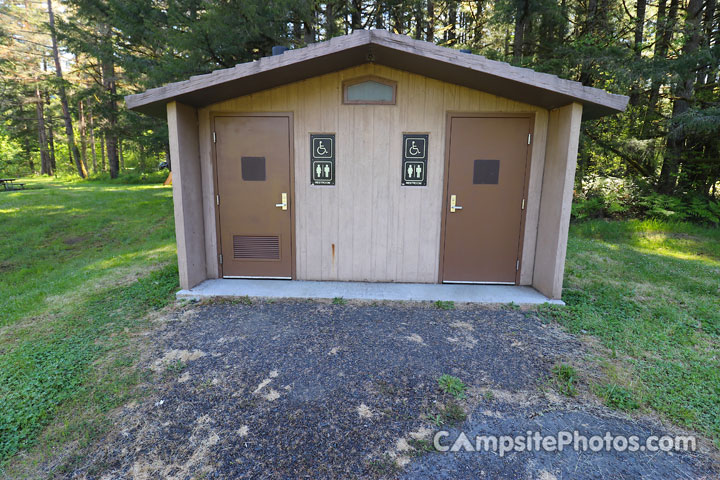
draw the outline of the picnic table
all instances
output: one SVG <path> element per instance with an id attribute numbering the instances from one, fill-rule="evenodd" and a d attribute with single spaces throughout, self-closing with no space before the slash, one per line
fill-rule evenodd
<path id="1" fill-rule="evenodd" d="M 24 189 L 25 183 L 15 183 L 16 178 L 0 178 L 0 185 L 2 185 L 6 191 L 13 190 L 19 190 Z"/>

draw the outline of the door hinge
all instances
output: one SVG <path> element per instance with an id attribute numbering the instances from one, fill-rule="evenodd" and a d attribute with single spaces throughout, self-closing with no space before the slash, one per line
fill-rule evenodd
<path id="1" fill-rule="evenodd" d="M 519 269 L 519 258 L 516 262 L 516 271 L 520 270 Z"/>
<path id="2" fill-rule="evenodd" d="M 216 205 L 219 206 L 220 204 L 219 195 L 216 195 Z"/>
<path id="3" fill-rule="evenodd" d="M 521 205 L 521 210 L 524 210 L 525 208 L 525 200 L 523 197 Z"/>
<path id="4" fill-rule="evenodd" d="M 215 144 L 217 140 L 216 133 L 214 130 L 212 133 L 213 139 L 213 141 Z"/>
<path id="5" fill-rule="evenodd" d="M 528 137 L 527 144 L 530 145 L 531 143 L 532 134 L 530 133 L 529 132 Z"/>
<path id="6" fill-rule="evenodd" d="M 222 266 L 223 262 L 223 255 L 221 254 L 219 254 L 219 262 Z"/>

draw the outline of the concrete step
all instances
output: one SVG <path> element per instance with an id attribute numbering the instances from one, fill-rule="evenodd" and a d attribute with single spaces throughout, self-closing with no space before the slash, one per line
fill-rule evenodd
<path id="1" fill-rule="evenodd" d="M 431 301 L 448 301 L 484 304 L 501 304 L 534 305 L 546 303 L 564 305 L 564 302 L 547 298 L 532 287 L 526 286 L 451 284 L 376 283 L 360 282 L 269 280 L 256 279 L 211 279 L 203 282 L 189 290 L 179 290 L 176 295 L 178 299 L 199 299 L 215 297 L 245 297 L 308 299 L 331 299 L 339 297 L 349 300 Z"/>

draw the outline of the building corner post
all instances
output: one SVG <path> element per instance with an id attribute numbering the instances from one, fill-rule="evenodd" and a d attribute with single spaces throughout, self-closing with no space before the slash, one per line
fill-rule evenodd
<path id="1" fill-rule="evenodd" d="M 545 164 L 543 176 L 533 281 L 533 287 L 551 299 L 560 299 L 562 294 L 563 280 L 575 176 L 582 112 L 583 106 L 577 102 L 550 111 L 547 138 Z"/>
<path id="2" fill-rule="evenodd" d="M 173 198 L 180 287 L 184 289 L 190 289 L 206 279 L 204 222 L 203 213 L 201 169 L 200 161 L 198 131 L 197 110 L 193 107 L 173 101 L 167 104 L 167 114 L 171 167 L 173 174 Z"/>

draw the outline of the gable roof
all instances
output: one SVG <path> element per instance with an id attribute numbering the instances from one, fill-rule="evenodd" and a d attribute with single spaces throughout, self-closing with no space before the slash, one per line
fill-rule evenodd
<path id="1" fill-rule="evenodd" d="M 514 100 L 551 109 L 577 102 L 583 104 L 583 119 L 591 119 L 624 111 L 628 101 L 628 96 L 614 94 L 551 75 L 493 60 L 381 30 L 363 30 L 278 55 L 264 58 L 170 84 L 124 97 L 129 109 L 161 117 L 166 116 L 166 104 L 174 100 L 196 107 L 204 107 L 221 101 L 366 63 L 371 62 L 475 89 Z"/>

